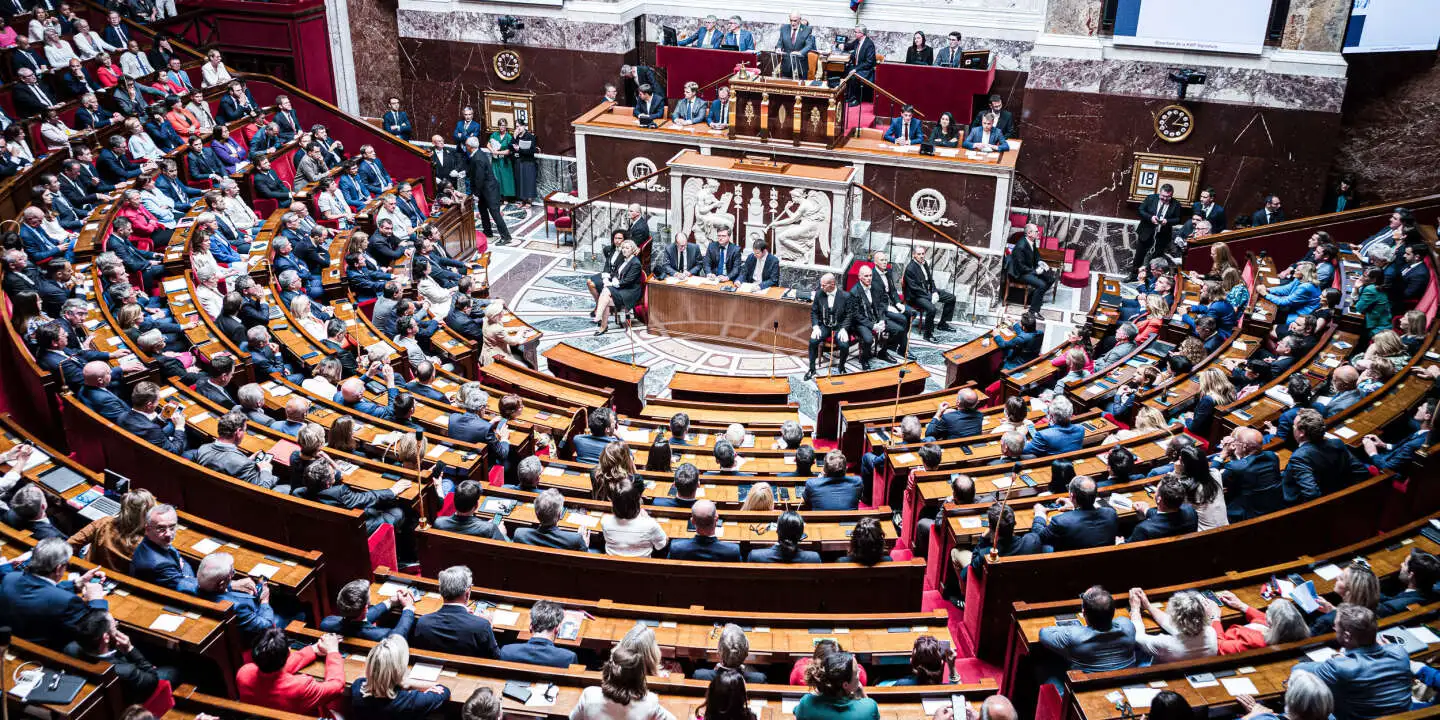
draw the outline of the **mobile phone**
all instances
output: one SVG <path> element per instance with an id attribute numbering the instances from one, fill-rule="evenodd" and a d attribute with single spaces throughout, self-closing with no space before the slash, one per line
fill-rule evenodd
<path id="1" fill-rule="evenodd" d="M 973 454 L 973 450 L 967 445 L 961 445 L 960 448 L 963 454 L 968 456 Z"/>

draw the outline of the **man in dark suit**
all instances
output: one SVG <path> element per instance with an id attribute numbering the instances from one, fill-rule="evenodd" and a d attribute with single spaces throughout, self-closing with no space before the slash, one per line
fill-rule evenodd
<path id="1" fill-rule="evenodd" d="M 1118 534 L 1118 517 L 1116 511 L 1108 506 L 1096 507 L 1097 491 L 1095 483 L 1090 477 L 1081 476 L 1072 479 L 1068 485 L 1068 499 L 1051 519 L 1047 515 L 1046 508 L 1039 504 L 1034 506 L 1035 515 L 1032 525 L 1032 532 L 1037 534 L 1042 544 L 1058 552 L 1108 546 L 1113 545 Z"/>
<path id="2" fill-rule="evenodd" d="M 234 375 L 235 360 L 229 355 L 218 355 L 211 358 L 210 368 L 206 375 L 196 383 L 196 391 L 204 397 L 226 408 L 230 408 L 238 404 L 233 396 L 227 389 Z"/>
<path id="3" fill-rule="evenodd" d="M 1043 334 L 1037 330 L 1036 316 L 1027 312 L 1021 316 L 1020 321 L 1010 328 L 1015 336 L 1007 340 L 997 334 L 994 339 L 996 345 L 1004 351 L 1003 368 L 1007 370 L 1016 368 L 1038 357 L 1043 341 Z"/>
<path id="4" fill-rule="evenodd" d="M 846 460 L 844 454 L 836 449 L 826 453 L 822 476 L 806 481 L 803 491 L 803 509 L 818 511 L 852 511 L 857 509 L 863 484 L 860 478 L 846 475 Z"/>
<path id="5" fill-rule="evenodd" d="M 887 331 L 893 334 L 898 333 L 907 335 L 914 320 L 919 314 L 917 310 L 904 303 L 901 298 L 902 283 L 898 277 L 898 269 L 890 262 L 886 253 L 882 251 L 877 251 L 872 254 L 873 270 L 873 279 L 883 295 L 886 303 L 885 313 L 887 321 Z M 905 343 L 908 348 L 908 336 Z"/>
<path id="6" fill-rule="evenodd" d="M 179 678 L 174 668 L 156 668 L 118 627 L 113 617 L 107 611 L 95 610 L 86 614 L 81 620 L 76 632 L 76 639 L 65 647 L 66 654 L 86 662 L 103 664 L 114 667 L 124 701 L 128 703 L 143 703 L 151 697 L 161 679 L 173 682 Z"/>
<path id="7" fill-rule="evenodd" d="M 482 338 L 483 328 L 483 319 L 471 314 L 473 302 L 469 295 L 457 294 L 451 305 L 450 311 L 444 319 L 444 323 L 450 331 L 473 341 L 479 342 Z"/>
<path id="8" fill-rule="evenodd" d="M 39 268 L 30 262 L 26 253 L 17 249 L 5 251 L 4 258 L 6 271 L 3 279 L 0 283 L 3 287 L 4 294 L 13 301 L 16 295 L 21 292 L 36 293 L 42 278 Z"/>
<path id="9" fill-rule="evenodd" d="M 843 373 L 851 342 L 848 329 L 850 318 L 849 295 L 838 288 L 835 276 L 827 272 L 820 280 L 820 285 L 813 299 L 811 315 L 812 321 L 808 352 L 809 368 L 803 379 L 812 380 L 816 373 L 816 365 L 822 345 L 833 339 L 832 351 L 838 352 L 838 362 L 835 366 Z"/>
<path id="10" fill-rule="evenodd" d="M 936 67 L 957 68 L 961 66 L 964 51 L 961 46 L 962 34 L 957 31 L 951 31 L 947 36 L 947 45 L 936 52 L 934 63 Z"/>
<path id="11" fill-rule="evenodd" d="M 1160 481 L 1155 494 L 1156 505 L 1153 509 L 1143 502 L 1136 502 L 1134 508 L 1136 515 L 1142 518 L 1125 542 L 1135 542 L 1194 533 L 1198 526 L 1198 518 L 1194 509 L 1185 502 L 1186 490 L 1182 482 L 1172 475 Z"/>
<path id="12" fill-rule="evenodd" d="M 588 530 L 583 528 L 578 532 L 558 528 L 558 523 L 564 515 L 564 496 L 557 489 L 552 488 L 542 491 L 537 497 L 535 503 L 535 512 L 538 524 L 535 528 L 521 527 L 515 531 L 513 541 L 518 544 L 583 552 L 588 551 Z"/>
<path id="13" fill-rule="evenodd" d="M 776 49 L 780 54 L 781 73 L 784 77 L 804 80 L 809 76 L 808 54 L 816 50 L 816 41 L 809 23 L 803 22 L 799 13 L 792 11 L 789 16 L 788 24 L 780 26 Z"/>
<path id="14" fill-rule="evenodd" d="M 466 146 L 469 153 L 468 159 L 470 194 L 475 197 L 482 224 L 482 230 L 487 236 L 498 230 L 500 237 L 495 243 L 499 245 L 508 245 L 511 241 L 510 231 L 505 223 L 501 209 L 500 186 L 493 172 L 490 155 L 480 149 L 480 141 L 473 137 L 466 140 Z"/>
<path id="15" fill-rule="evenodd" d="M 98 567 L 88 570 L 75 581 L 67 580 L 72 551 L 67 541 L 59 537 L 38 541 L 24 571 L 5 574 L 0 580 L 0 615 L 12 629 L 15 636 L 54 648 L 62 647 L 77 636 L 81 621 L 91 611 L 109 611 L 103 586 L 104 570 Z"/>
<path id="16" fill-rule="evenodd" d="M 121 416 L 129 412 L 129 405 L 108 387 L 111 379 L 111 367 L 104 360 L 93 360 L 83 365 L 83 385 L 78 391 L 79 398 L 85 405 L 111 422 L 118 422 Z"/>
<path id="17" fill-rule="evenodd" d="M 1364 451 L 1372 464 L 1381 470 L 1400 471 L 1416 459 L 1421 448 L 1425 447 L 1433 422 L 1436 401 L 1432 399 L 1421 402 L 1415 413 L 1414 418 L 1418 428 L 1396 444 L 1387 444 L 1376 435 L 1366 435 L 1362 440 Z"/>
<path id="18" fill-rule="evenodd" d="M 925 139 L 920 119 L 914 116 L 913 105 L 904 105 L 900 116 L 893 119 L 889 127 L 883 135 L 884 140 L 901 146 L 916 145 L 921 144 Z"/>
<path id="19" fill-rule="evenodd" d="M 653 504 L 658 507 L 692 508 L 697 501 L 697 493 L 699 485 L 699 474 L 697 469 L 693 464 L 686 462 L 676 467 L 673 478 L 671 495 L 654 499 Z"/>
<path id="20" fill-rule="evenodd" d="M 425 397 L 438 402 L 448 402 L 446 395 L 432 386 L 436 373 L 435 366 L 428 361 L 416 363 L 413 369 L 414 378 L 405 384 L 405 390 L 411 394 Z"/>
<path id="21" fill-rule="evenodd" d="M 1435 602 L 1437 591 L 1436 585 L 1440 582 L 1440 558 L 1421 549 L 1412 547 L 1399 568 L 1398 579 L 1405 588 L 1395 595 L 1384 597 L 1377 608 L 1379 614 L 1387 616 L 1407 611 L 1413 605 L 1423 605 Z"/>
<path id="22" fill-rule="evenodd" d="M 175 509 L 171 506 L 162 504 L 153 508 L 147 513 L 144 537 L 133 553 L 130 574 L 138 579 L 182 593 L 193 594 L 197 591 L 197 580 L 194 570 L 173 545 L 177 533 L 178 517 Z"/>
<path id="23" fill-rule="evenodd" d="M 319 626 L 322 631 L 377 642 L 392 634 L 407 638 L 415 622 L 414 599 L 408 588 L 399 588 L 390 600 L 369 605 L 371 581 L 359 579 L 346 583 L 337 594 L 335 608 L 339 614 L 322 618 Z M 376 623 L 389 613 L 399 611 L 399 617 L 392 627 L 380 627 Z"/>
<path id="24" fill-rule="evenodd" d="M 688 242 L 688 237 L 683 234 L 676 236 L 675 241 L 656 254 L 652 264 L 652 272 L 654 279 L 662 281 L 672 276 L 682 280 L 692 275 L 703 275 L 705 269 L 704 258 L 698 246 Z"/>
<path id="25" fill-rule="evenodd" d="M 714 49 L 719 47 L 724 37 L 724 32 L 717 26 L 717 18 L 713 14 L 707 16 L 691 35 L 677 42 L 677 46 L 694 46 L 698 48 L 705 48 Z"/>
<path id="26" fill-rule="evenodd" d="M 859 26 L 854 29 L 854 39 L 846 44 L 845 50 L 850 53 L 850 59 L 845 70 L 873 82 L 877 60 L 875 44 L 868 36 L 867 27 Z M 859 105 L 863 96 L 865 85 L 857 80 L 852 80 L 848 92 L 848 104 L 852 106 Z"/>
<path id="27" fill-rule="evenodd" d="M 942 402 L 937 409 L 935 416 L 925 429 L 926 440 L 940 441 L 977 435 L 982 432 L 985 416 L 977 409 L 981 398 L 975 390 L 967 388 L 958 391 L 954 407 L 947 402 Z"/>
<path id="28" fill-rule="evenodd" d="M 730 101 L 728 85 L 723 85 L 716 89 L 716 99 L 711 103 L 708 122 L 713 129 L 722 129 L 728 126 L 730 114 Z"/>
<path id="29" fill-rule="evenodd" d="M 691 522 L 696 530 L 693 538 L 672 540 L 669 552 L 670 559 L 727 562 L 743 562 L 739 544 L 719 540 L 716 533 L 718 521 L 716 505 L 711 501 L 702 499 L 697 501 L 691 508 Z"/>
<path id="30" fill-rule="evenodd" d="M 927 248 L 924 244 L 915 244 L 912 250 L 912 260 L 905 268 L 903 278 L 903 289 L 906 302 L 918 312 L 923 319 L 923 336 L 928 340 L 933 342 L 935 329 L 947 332 L 952 329 L 949 322 L 953 316 L 956 299 L 952 292 L 936 287 L 932 268 L 926 264 Z M 937 312 L 940 316 L 939 325 L 935 324 Z"/>
<path id="31" fill-rule="evenodd" d="M 1284 500 L 1287 505 L 1296 505 L 1342 489 L 1368 477 L 1368 469 L 1353 456 L 1341 439 L 1325 437 L 1325 419 L 1318 411 L 1305 409 L 1296 414 L 1293 426 L 1293 433 L 1298 445 L 1286 463 L 1282 483 Z"/>
<path id="32" fill-rule="evenodd" d="M 293 194 L 290 189 L 272 168 L 269 156 L 261 155 L 254 159 L 254 171 L 251 175 L 252 186 L 256 197 L 274 200 L 279 208 L 288 208 L 293 200 Z"/>
<path id="33" fill-rule="evenodd" d="M 641 84 L 638 89 L 638 100 L 632 112 L 642 127 L 653 127 L 659 121 L 664 119 L 667 107 L 664 96 L 649 84 Z"/>
<path id="34" fill-rule="evenodd" d="M 437 134 L 431 137 L 431 165 L 433 174 L 437 181 L 443 180 L 448 181 L 458 189 L 461 185 L 460 179 L 466 176 L 465 165 L 461 150 L 446 147 L 443 137 Z"/>
<path id="35" fill-rule="evenodd" d="M 1225 208 L 1218 204 L 1217 197 L 1214 189 L 1207 187 L 1201 191 L 1198 199 L 1192 207 L 1192 214 L 1211 222 L 1211 233 L 1217 233 L 1227 230 L 1228 224 Z"/>
<path id="36" fill-rule="evenodd" d="M 886 362 L 891 360 L 890 349 L 896 349 L 902 356 L 908 354 L 908 337 L 903 326 L 887 317 L 887 297 L 879 285 L 873 281 L 874 274 L 872 266 L 864 265 L 857 272 L 857 283 L 849 290 L 851 315 L 849 328 L 860 345 L 861 353 L 860 360 L 862 369 L 868 370 L 872 355 Z"/>
<path id="37" fill-rule="evenodd" d="M 435 523 L 435 528 L 439 530 L 503 541 L 508 541 L 503 526 L 497 521 L 492 521 L 476 515 L 482 490 L 480 484 L 472 480 L 465 480 L 457 486 L 452 496 L 455 514 L 439 517 Z"/>
<path id="38" fill-rule="evenodd" d="M 37 328 L 35 332 L 36 363 L 46 372 L 61 379 L 65 387 L 76 390 L 84 385 L 83 367 L 86 362 L 68 350 L 63 332 L 55 323 L 48 323 Z M 123 374 L 120 367 L 112 369 L 112 381 L 118 382 Z"/>
<path id="39" fill-rule="evenodd" d="M 757 239 L 751 244 L 752 253 L 747 256 L 733 279 L 740 283 L 751 283 L 757 285 L 759 290 L 763 290 L 780 285 L 780 265 L 778 257 L 769 252 L 769 243 L 763 239 Z"/>
<path id="40" fill-rule="evenodd" d="M 1230 522 L 1239 522 L 1283 509 L 1287 502 L 1284 497 L 1278 458 L 1274 452 L 1263 449 L 1264 435 L 1253 428 L 1240 427 L 1222 442 L 1221 450 L 1213 465 L 1221 470 L 1221 481 L 1225 491 L 1225 501 Z M 1196 452 L 1188 449 L 1181 452 Z"/>
<path id="41" fill-rule="evenodd" d="M 731 243 L 731 230 L 723 227 L 716 230 L 716 241 L 710 244 L 706 251 L 705 264 L 705 273 L 708 278 L 714 278 L 727 279 L 738 274 L 741 261 L 742 250 Z"/>
<path id="42" fill-rule="evenodd" d="M 247 454 L 238 447 L 246 432 L 246 417 L 243 413 L 231 411 L 220 417 L 218 421 L 217 440 L 201 446 L 196 453 L 195 461 L 213 470 L 250 484 L 288 494 L 289 486 L 279 484 L 272 472 L 271 461 L 259 459 L 259 454 Z"/>
<path id="43" fill-rule="evenodd" d="M 438 576 L 438 590 L 444 603 L 442 607 L 418 619 L 413 630 L 413 645 L 417 648 L 491 659 L 497 658 L 500 652 L 488 619 L 471 613 L 469 603 L 473 575 L 468 567 L 457 565 L 441 570 Z"/>
<path id="44" fill-rule="evenodd" d="M 392 134 L 406 141 L 410 141 L 413 129 L 407 113 L 400 109 L 400 100 L 396 97 L 389 97 L 388 102 L 388 110 L 383 114 L 382 122 L 385 129 Z"/>
<path id="45" fill-rule="evenodd" d="M 37 540 L 52 538 L 67 538 L 66 534 L 57 528 L 46 516 L 47 502 L 45 494 L 38 484 L 25 484 L 10 499 L 10 510 L 4 514 L 4 523 L 21 532 L 28 532 Z"/>
<path id="46" fill-rule="evenodd" d="M 1284 221 L 1286 218 L 1282 208 L 1281 201 L 1277 195 L 1270 194 L 1265 197 L 1263 207 L 1252 214 L 1251 219 L 1251 225 L 1255 227 Z"/>
<path id="47" fill-rule="evenodd" d="M 1397 295 L 1401 301 L 1401 307 L 1391 309 L 1398 314 L 1403 310 L 1413 309 L 1423 297 L 1429 283 L 1430 272 L 1423 260 L 1422 252 L 1416 244 L 1407 244 L 1403 251 L 1402 268 L 1400 272 L 1400 291 Z"/>
<path id="48" fill-rule="evenodd" d="M 1025 444 L 1023 451 L 1024 455 L 1043 456 L 1071 452 L 1079 449 L 1084 445 L 1085 427 L 1071 424 L 1073 405 L 1067 398 L 1060 396 L 1052 399 L 1046 411 L 1049 425 L 1037 431 L 1034 437 Z"/>
<path id="49" fill-rule="evenodd" d="M 625 95 L 627 104 L 633 105 L 638 104 L 638 86 L 647 84 L 653 87 L 659 87 L 653 69 L 643 65 L 634 66 L 628 65 L 622 65 L 620 71 L 621 78 L 625 85 Z"/>
<path id="50" fill-rule="evenodd" d="M 1030 287 L 1029 312 L 1033 315 L 1039 315 L 1043 306 L 1045 296 L 1057 278 L 1053 270 L 1047 269 L 1042 271 L 1039 266 L 1041 262 L 1039 252 L 1040 233 L 1037 224 L 1027 222 L 1023 235 L 1017 241 L 1009 254 L 1005 259 L 1005 268 L 1007 275 L 1011 280 Z"/>
<path id="51" fill-rule="evenodd" d="M 600 454 L 608 444 L 618 441 L 615 432 L 618 426 L 616 416 L 609 408 L 602 407 L 591 411 L 587 420 L 588 426 L 588 435 L 576 435 L 572 440 L 575 454 L 575 461 L 592 464 L 598 462 Z"/>
<path id="52" fill-rule="evenodd" d="M 637 203 L 632 203 L 627 210 L 627 215 L 630 225 L 626 232 L 627 238 L 636 244 L 637 248 L 642 247 L 650 240 L 651 234 L 649 223 L 649 214 Z"/>
<path id="53" fill-rule="evenodd" d="M 101 151 L 97 163 L 97 169 L 101 178 L 107 183 L 116 184 L 122 183 L 139 177 L 142 171 L 140 166 L 129 159 L 125 138 L 119 135 L 109 137 L 106 148 Z"/>
<path id="54" fill-rule="evenodd" d="M 1170 183 L 1160 185 L 1159 192 L 1149 194 L 1138 207 L 1139 226 L 1137 230 L 1137 239 L 1130 276 L 1133 279 L 1138 276 L 1138 270 L 1154 256 L 1163 254 L 1168 251 L 1171 245 L 1174 227 L 1179 224 L 1182 214 L 1180 204 L 1174 200 L 1174 188 Z"/>
<path id="55" fill-rule="evenodd" d="M 108 14 L 108 23 L 101 32 L 102 39 L 112 47 L 125 48 L 133 37 L 131 31 L 123 22 L 120 13 L 112 11 Z"/>
<path id="56" fill-rule="evenodd" d="M 18 73 L 19 82 L 12 91 L 12 99 L 17 113 L 23 118 L 39 118 L 45 110 L 58 107 L 62 100 L 51 91 L 40 85 L 38 76 L 30 68 L 22 68 Z"/>
<path id="57" fill-rule="evenodd" d="M 988 106 L 976 114 L 971 125 L 973 127 L 982 125 L 986 115 L 994 116 L 994 128 L 1000 131 L 1003 137 L 1008 139 L 1017 137 L 1013 115 L 1009 110 L 1004 109 L 1004 101 L 1001 95 L 993 94 L 988 97 Z"/>
<path id="58" fill-rule="evenodd" d="M 555 646 L 555 639 L 565 615 L 563 607 L 549 600 L 540 600 L 531 607 L 529 623 L 530 637 L 525 643 L 512 643 L 501 648 L 499 654 L 500 660 L 565 669 L 577 662 L 576 652 Z"/>

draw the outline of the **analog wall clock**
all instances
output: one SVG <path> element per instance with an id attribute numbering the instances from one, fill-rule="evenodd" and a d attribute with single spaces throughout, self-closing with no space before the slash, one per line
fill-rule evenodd
<path id="1" fill-rule="evenodd" d="M 1195 119 L 1193 113 L 1186 107 L 1176 104 L 1172 104 L 1161 109 L 1155 118 L 1155 131 L 1161 139 L 1170 142 L 1179 142 L 1184 140 L 1191 134 L 1195 127 Z"/>
<path id="2" fill-rule="evenodd" d="M 493 61 L 493 68 L 497 76 L 502 80 L 508 82 L 513 82 L 520 76 L 523 65 L 521 57 L 514 49 L 505 49 L 495 55 Z"/>

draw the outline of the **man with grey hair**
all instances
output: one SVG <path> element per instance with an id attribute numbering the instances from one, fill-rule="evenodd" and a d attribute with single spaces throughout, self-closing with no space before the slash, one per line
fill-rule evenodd
<path id="1" fill-rule="evenodd" d="M 1136 348 L 1135 339 L 1138 334 L 1138 328 L 1131 322 L 1124 322 L 1116 329 L 1114 345 L 1109 351 L 1094 361 L 1094 372 L 1098 374 L 1106 371 L 1126 358 Z"/>
<path id="2" fill-rule="evenodd" d="M 492 431 L 492 423 L 482 417 L 487 410 L 489 401 L 489 395 L 478 382 L 467 382 L 462 385 L 459 391 L 458 404 L 463 412 L 450 413 L 447 420 L 447 437 L 471 443 L 484 443 Z"/>
<path id="3" fill-rule="evenodd" d="M 59 538 L 63 539 L 67 536 L 47 519 L 47 500 L 43 491 L 36 484 L 27 484 L 14 494 L 10 501 L 10 508 L 4 515 L 4 523 L 18 530 L 30 532 L 35 539 Z"/>
<path id="4" fill-rule="evenodd" d="M 140 580 L 156 584 L 168 589 L 194 595 L 199 585 L 194 570 L 173 545 L 178 526 L 178 515 L 175 507 L 165 504 L 160 504 L 150 509 L 146 516 L 144 536 L 132 555 L 130 574 Z M 246 579 L 248 590 L 254 591 L 254 582 Z"/>
<path id="5" fill-rule="evenodd" d="M 716 26 L 717 18 L 713 13 L 706 16 L 699 27 L 690 36 L 679 41 L 677 46 L 686 46 L 693 45 L 700 48 L 715 49 L 719 47 L 725 34 Z M 622 76 L 625 76 L 625 69 L 631 66 L 622 66 Z"/>
<path id="6" fill-rule="evenodd" d="M 1024 432 L 1006 432 L 1000 440 L 1001 457 L 990 461 L 987 465 L 1003 465 L 1017 463 L 1032 456 L 1025 452 L 1026 438 Z"/>
<path id="7" fill-rule="evenodd" d="M 417 619 L 413 633 L 413 644 L 416 648 L 484 658 L 498 658 L 499 650 L 490 623 L 486 618 L 472 613 L 468 607 L 473 575 L 467 566 L 458 565 L 443 569 L 438 576 L 438 589 L 444 603 L 441 608 Z"/>
<path id="8" fill-rule="evenodd" d="M 220 315 L 223 307 L 224 295 L 219 288 L 219 275 L 214 268 L 206 266 L 195 272 L 196 284 L 194 295 L 200 307 L 212 320 Z"/>
<path id="9" fill-rule="evenodd" d="M 556 647 L 554 642 L 565 613 L 562 606 L 550 600 L 541 600 L 533 605 L 530 612 L 529 628 L 531 636 L 526 643 L 513 643 L 501 648 L 499 656 L 501 660 L 565 669 L 577 662 L 577 656 L 573 651 Z"/>
<path id="10" fill-rule="evenodd" d="M 538 528 L 523 527 L 516 529 L 513 540 L 519 544 L 583 552 L 588 552 L 588 530 L 583 527 L 579 532 L 561 529 L 557 526 L 565 511 L 564 496 L 558 489 L 550 488 L 541 492 L 535 502 L 535 511 L 538 523 Z"/>
<path id="11" fill-rule="evenodd" d="M 1079 450 L 1083 445 L 1085 430 L 1084 426 L 1072 425 L 1073 405 L 1067 398 L 1060 396 L 1052 399 L 1047 409 L 1048 426 L 1037 431 L 1034 438 L 1024 445 L 1024 454 L 1038 457 L 1059 454 Z"/>
<path id="12" fill-rule="evenodd" d="M 799 423 L 793 420 L 786 420 L 781 424 L 779 441 L 775 445 L 775 449 L 787 449 L 791 450 L 798 449 L 804 438 L 804 432 Z M 743 441 L 743 433 L 740 441 Z"/>
<path id="13" fill-rule="evenodd" d="M 696 533 L 691 539 L 676 539 L 671 542 L 669 557 L 674 560 L 714 561 L 719 562 L 742 562 L 743 558 L 738 543 L 719 541 L 719 535 L 723 528 L 719 527 L 718 513 L 715 503 L 710 500 L 702 499 L 696 501 L 691 510 L 691 519 Z"/>
<path id="14" fill-rule="evenodd" d="M 475 198 L 484 233 L 490 237 L 497 229 L 501 238 L 492 242 L 497 245 L 508 245 L 511 241 L 511 236 L 501 211 L 500 183 L 494 174 L 489 153 L 482 149 L 478 138 L 471 136 L 466 139 L 468 174 L 471 195 Z"/>
<path id="15" fill-rule="evenodd" d="M 1334 701 L 1329 686 L 1313 673 L 1294 669 L 1287 681 L 1284 699 L 1283 717 L 1287 720 L 1327 720 L 1331 717 Z M 1245 718 L 1256 720 L 1277 720 L 1278 716 L 1271 710 L 1248 695 L 1240 695 L 1235 698 L 1246 712 Z M 1415 666 L 1426 667 L 1423 663 L 1411 663 L 1418 675 L 1419 671 Z"/>
<path id="16" fill-rule="evenodd" d="M 531 455 L 520 460 L 516 467 L 516 485 L 507 484 L 503 487 L 531 492 L 539 492 L 539 480 L 543 472 L 543 465 L 538 457 Z"/>
<path id="17" fill-rule="evenodd" d="M 244 349 L 248 352 L 257 376 L 261 377 L 278 375 L 295 384 L 301 384 L 305 378 L 303 374 L 296 372 L 284 358 L 278 344 L 273 342 L 266 326 L 256 325 L 246 331 L 246 341 Z"/>
<path id="18" fill-rule="evenodd" d="M 1412 677 L 1409 657 L 1402 643 L 1377 644 L 1377 626 L 1375 613 L 1370 609 L 1359 605 L 1343 604 L 1336 610 L 1335 631 L 1342 653 L 1320 662 L 1302 662 L 1292 667 L 1292 674 L 1304 672 L 1312 674 L 1329 688 L 1333 697 L 1333 717 L 1339 720 L 1356 720 L 1402 713 L 1410 708 L 1410 688 Z"/>
<path id="19" fill-rule="evenodd" d="M 66 580 L 73 551 L 66 540 L 59 538 L 48 538 L 37 543 L 23 572 L 11 572 L 0 578 L 0 596 L 3 600 L 3 615 L 16 636 L 50 647 L 62 647 L 75 637 L 81 620 L 92 610 L 109 611 L 104 588 L 105 573 L 99 566 L 88 570 L 75 581 Z"/>
<path id="20" fill-rule="evenodd" d="M 741 627 L 733 623 L 727 623 L 722 628 L 717 643 L 717 652 L 719 661 L 716 667 L 696 669 L 692 677 L 697 680 L 713 680 L 716 674 L 722 670 L 740 672 L 748 683 L 764 683 L 766 679 L 764 673 L 747 669 L 744 664 L 749 654 L 748 638 Z"/>
<path id="21" fill-rule="evenodd" d="M 12 249 L 4 251 L 3 258 L 6 271 L 2 282 L 4 294 L 13 301 L 17 293 L 24 292 L 36 292 L 42 278 L 38 267 L 30 262 L 25 252 L 19 249 Z"/>
<path id="22" fill-rule="evenodd" d="M 847 64 L 846 71 L 873 82 L 877 59 L 875 43 L 868 37 L 868 29 L 864 26 L 857 26 L 854 30 L 854 38 L 842 49 L 850 54 L 850 60 Z M 848 90 L 848 105 L 853 106 L 859 105 L 862 99 L 865 85 L 858 81 L 851 81 Z"/>
<path id="23" fill-rule="evenodd" d="M 203 558 L 196 573 L 197 588 L 196 597 L 213 602 L 230 602 L 236 612 L 236 620 L 242 633 L 252 639 L 268 628 L 281 626 L 270 604 L 270 586 L 262 580 L 258 588 L 249 591 L 239 588 L 234 581 L 235 571 L 233 555 L 225 552 L 213 552 Z M 256 583 L 246 577 L 246 583 L 253 588 Z"/>

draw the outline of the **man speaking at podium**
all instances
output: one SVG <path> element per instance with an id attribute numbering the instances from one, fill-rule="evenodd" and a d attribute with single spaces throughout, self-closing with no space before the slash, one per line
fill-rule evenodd
<path id="1" fill-rule="evenodd" d="M 827 273 L 821 277 L 819 290 L 812 301 L 812 330 L 808 347 L 809 369 L 804 377 L 807 381 L 813 379 L 816 373 L 816 363 L 821 346 L 833 336 L 834 345 L 838 353 L 838 367 L 843 371 L 847 359 L 850 340 L 847 327 L 850 323 L 849 295 L 838 289 L 835 274 Z"/>
<path id="2" fill-rule="evenodd" d="M 779 60 L 782 70 L 782 75 L 787 78 L 804 79 L 808 76 L 808 53 L 816 50 L 816 42 L 810 25 L 802 22 L 800 15 L 793 11 L 789 17 L 789 24 L 781 26 L 776 48 L 780 55 Z"/>

